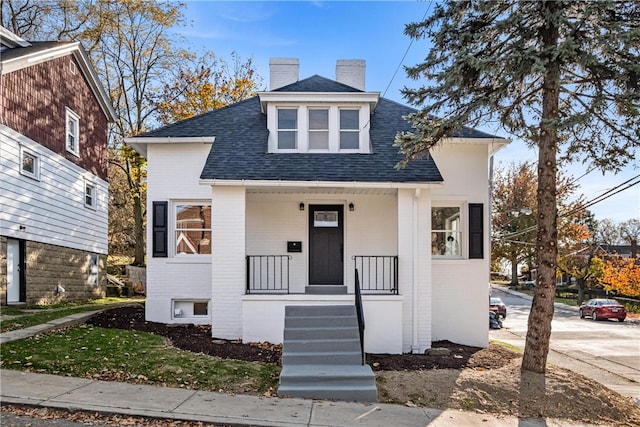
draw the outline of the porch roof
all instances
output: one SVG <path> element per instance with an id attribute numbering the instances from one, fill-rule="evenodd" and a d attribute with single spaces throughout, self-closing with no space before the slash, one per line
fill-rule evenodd
<path id="1" fill-rule="evenodd" d="M 146 138 L 176 137 L 183 138 L 215 135 L 215 139 L 200 177 L 205 180 L 285 181 L 371 182 L 441 183 L 443 179 L 439 170 L 431 156 L 411 162 L 405 169 L 396 169 L 396 165 L 402 158 L 394 144 L 395 134 L 400 131 L 412 131 L 411 127 L 403 117 L 416 110 L 381 97 L 375 110 L 371 116 L 370 129 L 371 154 L 348 153 L 268 153 L 268 140 L 267 117 L 261 110 L 260 100 L 258 96 L 135 137 L 141 142 Z M 321 92 L 359 91 L 329 79 L 316 75 L 284 87 L 276 91 Z M 458 136 L 462 138 L 498 138 L 466 127 Z"/>

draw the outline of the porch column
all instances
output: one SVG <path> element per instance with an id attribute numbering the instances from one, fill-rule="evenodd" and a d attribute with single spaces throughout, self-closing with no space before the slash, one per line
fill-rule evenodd
<path id="1" fill-rule="evenodd" d="M 246 244 L 245 234 L 246 230 L 245 213 L 246 204 L 244 187 L 220 186 L 212 186 L 212 297 L 211 304 L 212 336 L 225 339 L 237 339 L 242 338 L 242 303 L 241 299 L 245 292 L 245 264 Z"/>
<path id="2" fill-rule="evenodd" d="M 398 193 L 398 236 L 399 280 L 400 292 L 405 297 L 403 311 L 403 352 L 422 353 L 431 346 L 431 298 L 431 261 L 429 240 L 430 232 L 430 190 L 418 189 L 400 189 Z"/>

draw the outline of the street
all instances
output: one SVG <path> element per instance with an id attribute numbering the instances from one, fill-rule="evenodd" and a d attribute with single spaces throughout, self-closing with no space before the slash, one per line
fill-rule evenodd
<path id="1" fill-rule="evenodd" d="M 640 405 L 640 321 L 628 319 L 622 323 L 613 320 L 595 321 L 588 319 L 580 319 L 577 308 L 556 303 L 553 321 L 548 362 L 591 378 L 616 391 L 623 395 L 631 397 Z M 507 306 L 507 317 L 503 322 L 503 328 L 499 330 L 490 330 L 490 339 L 506 342 L 519 348 L 524 349 L 531 298 L 525 295 L 500 287 L 494 286 L 490 295 L 500 297 Z"/>

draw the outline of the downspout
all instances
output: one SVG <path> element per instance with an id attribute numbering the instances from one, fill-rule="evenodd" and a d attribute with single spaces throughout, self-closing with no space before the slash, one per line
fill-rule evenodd
<path id="1" fill-rule="evenodd" d="M 418 234 L 419 214 L 419 200 L 421 192 L 421 189 L 417 188 L 415 190 L 413 204 L 413 232 L 412 277 L 412 287 L 413 291 L 412 306 L 413 331 L 412 334 L 412 353 L 417 354 L 419 353 L 418 330 L 419 325 L 418 318 L 418 266 L 418 242 L 419 238 Z"/>

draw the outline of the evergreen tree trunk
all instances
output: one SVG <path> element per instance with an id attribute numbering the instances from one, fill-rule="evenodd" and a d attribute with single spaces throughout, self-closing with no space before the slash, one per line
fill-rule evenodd
<path id="1" fill-rule="evenodd" d="M 526 371 L 545 373 L 551 330 L 551 323 L 554 311 L 554 301 L 556 285 L 557 251 L 556 162 L 556 157 L 558 140 L 557 127 L 560 81 L 560 67 L 552 56 L 556 50 L 559 38 L 559 32 L 556 15 L 561 4 L 551 1 L 542 2 L 541 8 L 547 24 L 541 30 L 544 47 L 548 57 L 542 92 L 542 113 L 538 146 L 539 151 L 538 166 L 538 185 L 537 200 L 538 206 L 537 255 L 538 273 L 537 284 L 529 316 L 525 347 L 521 369 Z"/>

